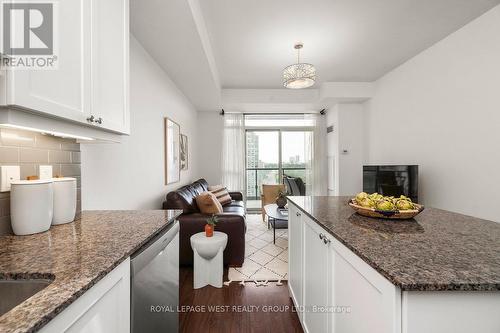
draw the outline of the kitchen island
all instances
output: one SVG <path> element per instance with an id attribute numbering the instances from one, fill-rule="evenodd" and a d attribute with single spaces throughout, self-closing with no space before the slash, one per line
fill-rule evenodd
<path id="1" fill-rule="evenodd" d="M 347 205 L 349 197 L 289 197 L 289 285 L 291 297 L 300 310 L 299 316 L 305 330 L 309 332 L 472 332 L 500 332 L 500 224 L 433 208 L 428 208 L 414 219 L 403 221 L 393 221 L 369 218 L 358 215 Z"/>
<path id="2" fill-rule="evenodd" d="M 0 236 L 0 280 L 24 280 L 41 279 L 51 283 L 48 286 L 0 317 L 0 333 L 17 332 L 32 332 L 44 330 L 62 316 L 72 317 L 76 305 L 86 307 L 82 300 L 91 293 L 110 296 L 103 304 L 109 315 L 102 313 L 99 320 L 108 320 L 115 319 L 115 331 L 128 331 L 130 324 L 130 256 L 137 252 L 173 223 L 181 211 L 173 210 L 160 210 L 156 211 L 85 211 L 72 223 L 54 226 L 47 232 L 28 236 Z M 99 303 L 90 301 L 85 312 L 91 314 L 92 306 Z M 72 327 L 77 332 L 79 323 L 75 320 Z M 96 318 L 90 318 L 90 324 Z"/>

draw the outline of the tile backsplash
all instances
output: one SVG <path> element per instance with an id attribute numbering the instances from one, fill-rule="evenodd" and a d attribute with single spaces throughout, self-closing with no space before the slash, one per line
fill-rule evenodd
<path id="1" fill-rule="evenodd" d="M 80 145 L 73 139 L 65 139 L 28 131 L 17 130 L 0 128 L 0 165 L 19 165 L 20 169 L 21 179 L 26 179 L 27 176 L 35 175 L 39 175 L 38 165 L 51 165 L 53 169 L 53 176 L 59 175 L 77 178 L 77 211 L 81 211 L 81 172 Z M 0 192 L 0 235 L 12 233 L 10 222 L 10 192 Z"/>

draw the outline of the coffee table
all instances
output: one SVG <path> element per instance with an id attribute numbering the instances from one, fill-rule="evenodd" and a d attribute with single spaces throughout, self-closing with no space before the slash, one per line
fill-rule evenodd
<path id="1" fill-rule="evenodd" d="M 288 227 L 288 214 L 283 214 L 278 208 L 277 204 L 269 204 L 264 206 L 264 209 L 268 218 L 268 229 L 270 225 L 271 226 L 273 227 L 273 243 L 275 243 L 276 229 L 287 229 Z"/>

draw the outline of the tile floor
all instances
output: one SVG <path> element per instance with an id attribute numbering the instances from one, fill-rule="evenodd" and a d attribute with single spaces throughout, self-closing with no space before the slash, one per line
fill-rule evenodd
<path id="1" fill-rule="evenodd" d="M 228 276 L 229 280 L 236 281 L 251 281 L 255 280 L 259 281 L 266 280 L 270 281 L 287 280 L 288 268 L 288 231 L 285 229 L 276 229 L 276 243 L 273 245 L 273 229 L 267 227 L 267 223 L 263 222 L 261 214 L 252 214 L 247 216 L 246 248 L 245 249 L 245 261 L 242 267 L 234 267 L 229 268 Z"/>

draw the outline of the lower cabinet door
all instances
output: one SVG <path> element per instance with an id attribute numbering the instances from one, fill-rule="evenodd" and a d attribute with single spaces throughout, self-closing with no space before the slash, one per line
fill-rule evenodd
<path id="1" fill-rule="evenodd" d="M 328 332 L 329 322 L 329 318 L 328 309 L 330 304 L 331 268 L 331 260 L 328 242 L 326 245 L 323 239 L 326 233 L 315 223 L 311 221 L 306 217 L 302 217 L 305 221 L 304 238 L 304 302 L 303 325 L 305 330 L 309 333 L 323 333 Z M 348 331 L 337 331 L 340 332 L 350 332 Z"/>
<path id="2" fill-rule="evenodd" d="M 130 259 L 127 259 L 81 296 L 67 308 L 42 328 L 41 332 L 46 333 L 62 332 L 95 333 L 125 333 L 130 332 Z"/>
<path id="3" fill-rule="evenodd" d="M 343 245 L 336 240 L 332 240 L 331 253 L 333 264 L 332 271 L 334 275 L 332 280 L 333 288 L 332 293 L 333 303 L 342 308 L 346 307 L 347 311 L 332 314 L 332 332 L 364 333 L 401 333 L 401 291 Z"/>
<path id="4" fill-rule="evenodd" d="M 303 305 L 303 229 L 302 214 L 293 204 L 289 204 L 289 244 L 288 248 L 289 254 L 289 279 L 288 283 L 290 291 L 290 295 L 292 298 L 299 311 L 297 313 L 300 319 L 302 319 L 302 313 L 300 309 Z"/>

